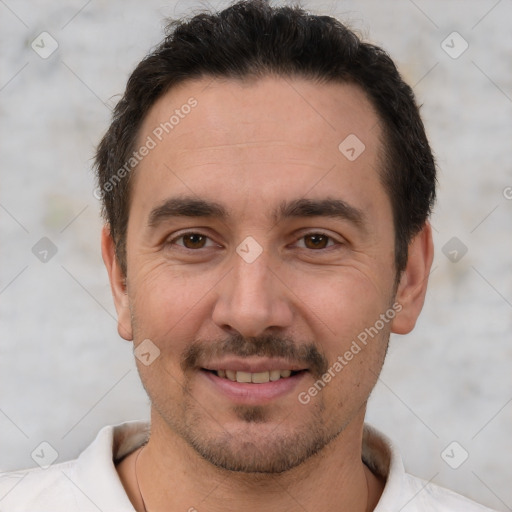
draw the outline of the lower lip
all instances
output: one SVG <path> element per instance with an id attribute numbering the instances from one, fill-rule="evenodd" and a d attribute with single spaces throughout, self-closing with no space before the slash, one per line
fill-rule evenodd
<path id="1" fill-rule="evenodd" d="M 241 383 L 220 377 L 210 371 L 202 370 L 199 372 L 213 384 L 215 390 L 223 394 L 236 403 L 245 404 L 263 404 L 291 393 L 305 376 L 307 372 L 303 371 L 286 378 L 281 378 L 276 381 L 270 381 L 266 383 Z"/>

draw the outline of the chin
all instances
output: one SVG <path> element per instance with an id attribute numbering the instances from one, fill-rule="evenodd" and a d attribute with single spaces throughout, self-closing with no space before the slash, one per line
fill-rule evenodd
<path id="1" fill-rule="evenodd" d="M 321 451 L 339 432 L 329 434 L 316 415 L 313 426 L 312 422 L 294 427 L 285 421 L 278 422 L 268 421 L 266 417 L 266 410 L 261 407 L 253 407 L 243 406 L 236 409 L 237 420 L 223 425 L 216 423 L 209 428 L 203 417 L 188 421 L 186 427 L 180 434 L 199 456 L 214 466 L 231 472 L 273 474 L 282 473 L 300 465 Z"/>

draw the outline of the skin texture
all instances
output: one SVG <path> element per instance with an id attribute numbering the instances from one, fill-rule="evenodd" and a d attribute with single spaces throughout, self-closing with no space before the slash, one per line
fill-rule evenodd
<path id="1" fill-rule="evenodd" d="M 361 461 L 361 442 L 366 402 L 382 367 L 390 332 L 404 334 L 412 330 L 423 305 L 433 252 L 431 230 L 428 223 L 410 244 L 408 264 L 395 291 L 394 235 L 391 205 L 378 176 L 382 134 L 377 115 L 361 90 L 349 84 L 318 84 L 304 79 L 265 78 L 254 81 L 200 79 L 169 90 L 151 109 L 138 136 L 140 144 L 192 96 L 198 103 L 140 163 L 133 178 L 127 238 L 127 277 L 119 269 L 107 226 L 103 231 L 102 248 L 119 319 L 119 334 L 136 345 L 149 338 L 161 353 L 148 367 L 137 360 L 140 377 L 151 400 L 152 436 L 138 459 L 137 472 L 148 510 L 262 510 L 333 510 L 362 511 L 374 509 L 384 485 Z M 229 357 L 253 354 L 245 359 L 255 362 L 288 354 L 288 363 L 307 370 L 289 393 L 264 402 L 249 396 L 235 404 L 199 369 Z M 340 199 L 361 213 L 361 222 L 324 216 L 271 219 L 271 212 L 283 202 L 304 199 Z M 298 400 L 299 393 L 308 391 L 321 374 L 349 349 L 353 340 L 398 302 L 401 309 L 335 377 L 305 405 Z M 188 196 L 221 203 L 230 215 L 224 219 L 205 217 L 172 217 L 150 226 L 149 215 L 171 197 Z M 133 474 L 136 451 L 120 463 L 117 469 L 136 510 L 144 510 Z M 350 162 L 337 147 L 349 134 L 356 134 L 366 147 L 358 158 Z M 235 250 L 250 235 L 263 250 L 253 262 L 247 263 Z M 207 238 L 178 238 L 194 232 Z M 194 346 L 196 358 L 182 361 Z"/>

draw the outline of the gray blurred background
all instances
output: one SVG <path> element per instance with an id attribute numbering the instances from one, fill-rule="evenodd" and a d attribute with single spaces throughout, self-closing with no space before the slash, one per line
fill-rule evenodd
<path id="1" fill-rule="evenodd" d="M 207 6 L 224 7 L 227 2 L 86 0 L 62 2 L 0 0 L 0 186 L 0 309 L 2 333 L 0 345 L 0 471 L 36 466 L 30 454 L 44 440 L 58 451 L 58 462 L 76 457 L 105 425 L 148 416 L 148 401 L 138 379 L 130 344 L 119 339 L 107 275 L 101 259 L 99 241 L 101 222 L 91 166 L 94 148 L 108 125 L 112 109 L 136 63 L 162 38 L 165 17 L 179 17 Z M 367 420 L 392 438 L 401 449 L 408 472 L 454 490 L 498 510 L 512 511 L 512 369 L 512 265 L 512 0 L 451 1 L 308 1 L 301 4 L 313 11 L 338 16 L 366 38 L 386 48 L 416 92 L 439 167 L 439 198 L 433 219 L 436 253 L 426 305 L 416 329 L 409 336 L 393 336 L 385 368 L 370 400 Z"/>

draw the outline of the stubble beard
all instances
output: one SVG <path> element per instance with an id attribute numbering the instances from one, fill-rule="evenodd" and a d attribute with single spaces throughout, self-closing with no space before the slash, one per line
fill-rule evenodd
<path id="1" fill-rule="evenodd" d="M 279 423 L 272 422 L 269 412 L 265 406 L 255 406 L 241 405 L 233 407 L 232 412 L 240 426 L 230 431 L 214 419 L 191 397 L 185 404 L 181 415 L 174 411 L 162 411 L 153 404 L 169 428 L 188 444 L 202 459 L 223 470 L 245 473 L 277 474 L 287 471 L 300 465 L 318 453 L 343 431 L 345 426 L 336 430 L 326 428 L 321 411 L 326 408 L 319 402 L 308 407 L 311 420 L 291 430 L 286 425 L 288 418 Z"/>
<path id="2" fill-rule="evenodd" d="M 352 420 L 366 405 L 368 397 L 353 411 L 341 413 L 345 408 L 342 399 L 336 404 L 334 414 L 325 415 L 326 406 L 321 393 L 313 403 L 284 417 L 281 422 L 272 421 L 276 411 L 271 406 L 256 406 L 244 405 L 232 406 L 230 414 L 240 426 L 230 430 L 223 425 L 208 408 L 197 402 L 193 395 L 189 380 L 182 388 L 182 400 L 174 402 L 169 397 L 166 389 L 161 389 L 155 381 L 151 382 L 141 375 L 142 383 L 150 399 L 154 409 L 165 423 L 167 427 L 192 448 L 202 459 L 223 470 L 245 473 L 275 474 L 282 473 L 298 466 L 318 454 L 342 433 Z M 377 372 L 379 374 L 389 345 L 389 331 L 374 343 L 385 343 L 384 354 Z M 379 375 L 374 374 L 375 378 L 368 393 L 369 397 Z M 163 365 L 159 366 L 159 370 L 170 374 Z M 304 422 L 306 415 L 309 419 Z M 292 429 L 289 425 L 295 425 Z"/>

